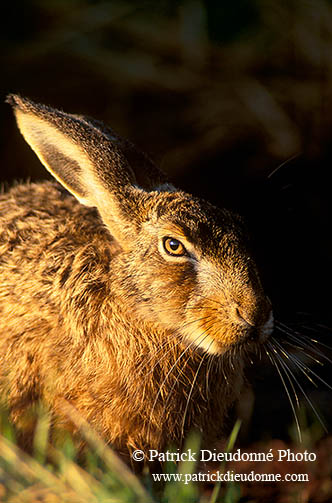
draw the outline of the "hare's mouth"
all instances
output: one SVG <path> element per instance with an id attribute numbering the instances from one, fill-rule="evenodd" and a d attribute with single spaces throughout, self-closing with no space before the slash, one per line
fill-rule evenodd
<path id="1" fill-rule="evenodd" d="M 197 347 L 201 349 L 205 352 L 209 354 L 214 354 L 214 355 L 218 354 L 220 355 L 224 353 L 225 352 L 225 348 L 217 341 L 211 336 L 207 334 L 203 334 L 195 340 L 195 343 Z"/>
<path id="2" fill-rule="evenodd" d="M 237 344 L 236 340 L 232 342 L 220 339 L 205 332 L 200 331 L 200 335 L 196 336 L 192 333 L 188 339 L 190 346 L 200 349 L 204 352 L 213 355 L 219 355 L 221 356 L 227 352 L 230 348 L 234 348 Z"/>

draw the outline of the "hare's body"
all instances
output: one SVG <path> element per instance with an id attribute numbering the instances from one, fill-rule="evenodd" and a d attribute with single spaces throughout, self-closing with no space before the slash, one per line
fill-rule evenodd
<path id="1" fill-rule="evenodd" d="M 202 357 L 190 348 L 181 358 L 184 346 L 175 344 L 174 336 L 138 320 L 135 313 L 128 311 L 126 293 L 119 290 L 112 274 L 123 265 L 115 243 L 94 209 L 83 207 L 56 183 L 46 182 L 42 184 L 21 185 L 14 188 L 7 194 L 0 196 L 0 352 L 3 372 L 13 418 L 23 424 L 31 406 L 42 399 L 70 429 L 70 420 L 65 414 L 65 401 L 74 405 L 106 439 L 121 449 L 128 447 L 148 447 L 147 437 L 151 436 L 150 446 L 160 448 L 170 441 L 179 441 L 187 424 L 200 429 L 210 437 L 222 432 L 222 420 L 242 387 L 242 362 L 236 367 L 210 365 L 209 376 L 204 367 L 196 378 L 199 384 L 194 391 L 190 389 Z M 162 395 L 167 401 L 153 407 L 155 398 L 165 377 Z M 166 376 L 179 357 L 176 370 Z M 187 405 L 187 400 L 190 392 L 194 393 Z"/>
<path id="2" fill-rule="evenodd" d="M 238 217 L 182 192 L 167 184 L 159 171 L 130 145 L 96 122 L 62 113 L 17 97 L 12 97 L 20 128 L 43 162 L 74 195 L 76 199 L 58 184 L 49 182 L 17 186 L 0 196 L 0 382 L 7 396 L 13 419 L 27 436 L 32 434 L 27 410 L 41 401 L 50 407 L 54 426 L 75 430 L 67 406 L 74 406 L 106 440 L 125 454 L 133 448 L 160 449 L 171 443 L 180 444 L 185 433 L 192 428 L 200 429 L 206 441 L 211 441 L 226 432 L 229 413 L 241 390 L 246 352 L 266 339 L 271 330 L 270 306 L 263 293 L 254 264 L 247 250 L 245 233 Z M 135 161 L 139 170 L 131 171 Z"/>

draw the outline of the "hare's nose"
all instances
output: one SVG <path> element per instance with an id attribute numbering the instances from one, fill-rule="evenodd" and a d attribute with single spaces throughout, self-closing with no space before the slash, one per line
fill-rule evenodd
<path id="1" fill-rule="evenodd" d="M 272 314 L 272 305 L 268 299 L 264 298 L 256 302 L 253 302 L 246 305 L 238 305 L 234 306 L 234 312 L 233 316 L 239 323 L 250 328 L 259 328 L 264 326 L 268 323 L 271 318 Z"/>
<path id="2" fill-rule="evenodd" d="M 273 331 L 274 324 L 273 313 L 271 304 L 267 299 L 267 302 L 257 303 L 252 309 L 248 309 L 248 306 L 244 307 L 239 306 L 235 307 L 234 314 L 237 322 L 247 329 L 247 339 L 261 343 L 266 341 Z"/>
<path id="3" fill-rule="evenodd" d="M 251 319 L 250 318 L 250 314 L 248 314 L 246 310 L 240 307 L 235 307 L 235 313 L 234 313 L 236 318 L 241 324 L 246 325 L 249 327 L 255 327 L 255 325 Z"/>

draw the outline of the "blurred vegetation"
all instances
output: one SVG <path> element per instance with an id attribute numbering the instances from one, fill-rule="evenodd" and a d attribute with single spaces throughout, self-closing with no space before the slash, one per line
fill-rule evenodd
<path id="1" fill-rule="evenodd" d="M 20 450 L 15 443 L 15 431 L 3 406 L 0 415 L 0 501 L 8 503 L 30 503 L 38 501 L 48 503 L 169 503 L 215 503 L 235 494 L 234 484 L 215 485 L 215 489 L 192 482 L 185 484 L 181 481 L 171 480 L 163 484 L 154 481 L 147 466 L 140 477 L 134 475 L 131 471 L 112 450 L 84 420 L 75 414 L 74 422 L 80 422 L 80 431 L 87 444 L 85 451 L 79 455 L 71 437 L 67 436 L 60 446 L 55 447 L 48 442 L 50 419 L 45 411 L 40 414 L 34 441 L 34 452 L 27 454 Z M 180 474 L 184 478 L 186 474 L 192 474 L 199 468 L 192 461 L 184 461 L 177 466 L 172 462 L 165 463 L 164 474 Z M 200 439 L 197 435 L 189 435 L 184 451 L 190 450 L 194 453 L 199 453 Z M 240 424 L 236 423 L 226 447 L 227 452 L 233 451 Z M 226 464 L 219 467 L 219 472 L 225 472 Z M 228 500 L 236 503 L 240 498 Z M 152 469 L 152 473 L 156 473 L 156 469 Z"/>
<path id="2" fill-rule="evenodd" d="M 61 446 L 50 445 L 48 440 L 50 419 L 45 412 L 40 415 L 34 440 L 34 451 L 28 454 L 20 450 L 15 443 L 15 432 L 6 412 L 3 408 L 0 413 L 0 501 L 4 503 L 202 503 L 257 503 L 270 501 L 274 503 L 289 503 L 300 502 L 327 503 L 331 501 L 332 493 L 332 462 L 330 454 L 332 445 L 331 439 L 314 447 L 310 432 L 305 446 L 309 452 L 317 452 L 317 461 L 309 463 L 301 462 L 293 463 L 288 461 L 209 463 L 204 468 L 188 460 L 181 462 L 177 465 L 168 461 L 163 468 L 163 474 L 178 474 L 183 480 L 171 479 L 164 483 L 155 482 L 152 475 L 156 470 L 147 466 L 139 476 L 132 473 L 89 425 L 80 418 L 80 431 L 87 444 L 84 454 L 79 455 L 70 436 L 64 439 Z M 309 474 L 309 482 L 275 483 L 226 482 L 214 484 L 190 481 L 184 485 L 183 479 L 187 475 L 198 473 L 214 473 L 220 473 L 267 474 L 280 473 L 283 478 L 287 474 Z M 304 448 L 295 444 L 286 445 L 280 440 L 262 444 L 257 444 L 242 453 L 273 453 L 274 459 L 278 459 L 278 450 L 290 448 L 292 453 L 303 452 Z M 231 452 L 235 450 L 240 423 L 236 422 L 226 446 L 220 447 L 219 452 Z M 188 437 L 184 450 L 199 453 L 200 441 L 198 436 L 192 434 Z M 304 430 L 304 434 L 308 434 L 309 430 Z"/>
<path id="3" fill-rule="evenodd" d="M 254 248 L 268 294 L 271 298 L 278 318 L 328 344 L 332 324 L 331 299 L 332 269 L 331 202 L 329 177 L 332 153 L 332 0 L 231 0 L 167 0 L 138 2 L 133 0 L 12 0 L 1 4 L 0 39 L 2 65 L 0 117 L 0 181 L 8 184 L 17 179 L 40 179 L 49 176 L 18 133 L 12 114 L 4 100 L 7 93 L 18 92 L 33 99 L 71 112 L 88 114 L 106 122 L 122 135 L 129 138 L 152 156 L 168 174 L 174 183 L 219 205 L 232 208 L 244 215 L 252 234 Z M 261 364 L 249 370 L 250 378 L 256 380 L 256 399 L 251 424 L 246 429 L 246 443 L 280 437 L 290 442 L 289 428 L 292 421 L 291 411 L 274 370 L 264 359 Z M 323 412 L 328 429 L 332 425 L 331 393 L 321 385 L 308 390 L 309 397 Z M 319 373 L 327 380 L 330 373 L 328 364 Z"/>

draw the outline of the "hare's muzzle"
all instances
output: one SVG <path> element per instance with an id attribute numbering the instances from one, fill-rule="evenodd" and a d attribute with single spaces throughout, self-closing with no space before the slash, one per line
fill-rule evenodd
<path id="1" fill-rule="evenodd" d="M 243 327 L 246 330 L 245 341 L 253 341 L 261 343 L 264 343 L 273 331 L 274 322 L 273 315 L 272 306 L 268 298 L 264 298 L 254 302 L 250 303 L 244 306 L 236 305 L 233 308 L 233 319 L 236 319 L 237 323 Z"/>

